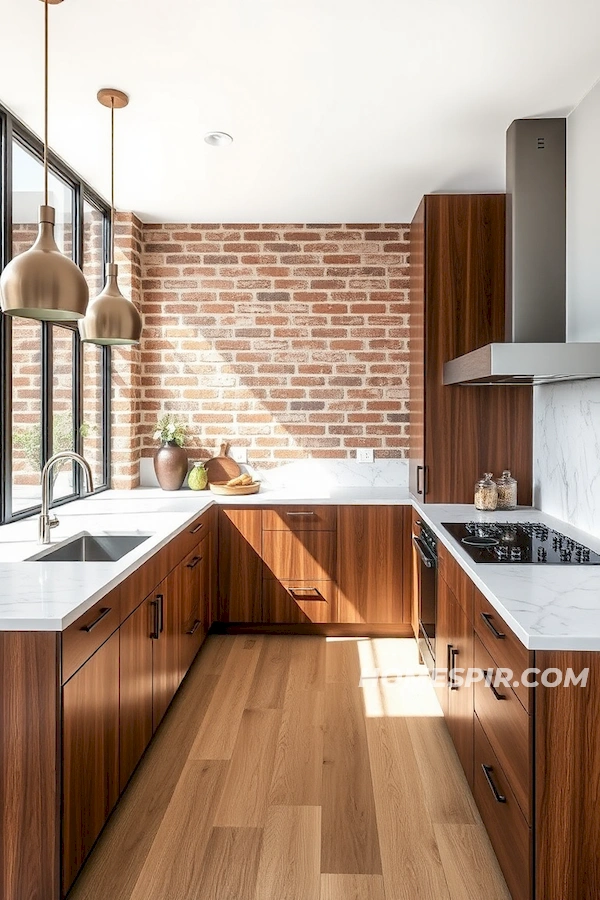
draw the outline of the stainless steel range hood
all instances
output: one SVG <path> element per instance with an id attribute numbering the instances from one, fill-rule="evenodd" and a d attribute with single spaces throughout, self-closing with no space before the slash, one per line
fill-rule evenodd
<path id="1" fill-rule="evenodd" d="M 600 343 L 566 343 L 566 118 L 515 120 L 507 131 L 506 294 L 505 343 L 493 343 L 447 362 L 444 367 L 444 384 L 486 385 L 491 384 L 533 384 L 600 377 Z"/>

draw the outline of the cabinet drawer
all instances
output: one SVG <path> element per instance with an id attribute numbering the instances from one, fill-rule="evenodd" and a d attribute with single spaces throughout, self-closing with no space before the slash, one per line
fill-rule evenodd
<path id="1" fill-rule="evenodd" d="M 490 743 L 510 783 L 516 798 L 527 821 L 531 823 L 531 720 L 511 687 L 493 685 L 493 680 L 496 676 L 497 668 L 492 658 L 477 637 L 474 637 L 474 667 L 487 673 L 486 680 L 475 684 L 475 711 Z"/>
<path id="2" fill-rule="evenodd" d="M 100 600 L 88 611 L 62 633 L 62 680 L 63 684 L 80 668 L 120 625 L 120 586 Z"/>
<path id="3" fill-rule="evenodd" d="M 172 565 L 176 565 L 194 549 L 210 530 L 213 524 L 214 508 L 205 512 L 191 523 L 170 542 L 169 546 L 171 550 L 171 559 Z"/>
<path id="4" fill-rule="evenodd" d="M 507 779 L 479 721 L 475 715 L 474 766 L 474 796 L 513 900 L 531 900 L 531 845 L 532 833 L 522 813 Z"/>
<path id="5" fill-rule="evenodd" d="M 272 579 L 268 579 L 263 582 L 263 618 L 266 623 L 328 623 L 335 620 L 336 584 L 332 581 L 305 581 L 282 582 Z"/>
<path id="6" fill-rule="evenodd" d="M 481 592 L 474 589 L 474 628 L 481 641 L 492 657 L 497 666 L 510 669 L 514 674 L 513 682 L 520 682 L 515 687 L 515 692 L 526 709 L 530 713 L 531 695 L 531 689 L 522 684 L 522 672 L 531 666 L 531 659 L 532 655 L 515 635 L 502 618 L 494 609 Z"/>
<path id="7" fill-rule="evenodd" d="M 297 532 L 284 531 L 264 531 L 263 536 L 263 560 L 269 571 L 265 573 L 268 578 L 272 576 L 282 581 L 315 581 L 334 580 L 336 575 L 335 569 L 336 547 L 336 533 L 329 531 Z"/>
<path id="8" fill-rule="evenodd" d="M 451 589 L 470 622 L 473 622 L 473 607 L 475 586 L 469 577 L 452 556 L 449 550 L 439 540 L 438 545 L 438 569 L 439 575 Z"/>
<path id="9" fill-rule="evenodd" d="M 326 506 L 299 506 L 280 506 L 263 510 L 262 519 L 263 530 L 268 531 L 272 530 L 277 531 L 285 530 L 298 531 L 318 531 L 322 530 L 329 531 L 336 529 L 337 515 L 337 507 L 332 505 Z"/>

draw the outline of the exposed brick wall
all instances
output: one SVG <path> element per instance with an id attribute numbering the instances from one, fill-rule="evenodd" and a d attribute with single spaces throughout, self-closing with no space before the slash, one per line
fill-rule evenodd
<path id="1" fill-rule="evenodd" d="M 361 447 L 374 447 L 376 457 L 404 457 L 408 447 L 408 225 L 143 225 L 142 279 L 144 324 L 141 352 L 141 453 L 149 457 L 155 449 L 152 433 L 157 417 L 166 412 L 189 424 L 193 456 L 212 455 L 221 437 L 248 447 L 249 462 L 266 468 L 300 457 L 349 458 Z"/>

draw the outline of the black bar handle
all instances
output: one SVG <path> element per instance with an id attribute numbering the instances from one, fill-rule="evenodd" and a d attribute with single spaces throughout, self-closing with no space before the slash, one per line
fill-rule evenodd
<path id="1" fill-rule="evenodd" d="M 458 690 L 459 686 L 455 679 L 456 658 L 457 658 L 459 654 L 459 650 L 456 648 L 451 646 L 450 651 L 450 690 Z"/>
<path id="2" fill-rule="evenodd" d="M 294 598 L 305 599 L 310 597 L 319 599 L 319 600 L 327 602 L 326 599 L 316 587 L 308 587 L 306 588 L 288 588 L 289 592 Z"/>
<path id="3" fill-rule="evenodd" d="M 492 621 L 493 618 L 491 614 L 482 612 L 480 614 L 483 620 L 496 639 L 505 639 L 506 635 L 503 633 L 497 630 Z"/>
<path id="4" fill-rule="evenodd" d="M 191 534 L 195 534 L 201 530 L 204 526 L 204 522 L 200 522 L 195 528 L 191 529 L 189 533 Z"/>
<path id="5" fill-rule="evenodd" d="M 186 564 L 187 568 L 192 569 L 194 569 L 202 559 L 202 557 L 197 556 L 195 557 L 194 557 L 190 563 Z"/>
<path id="6" fill-rule="evenodd" d="M 452 644 L 447 644 L 447 652 L 446 665 L 447 669 L 446 674 L 446 683 L 448 686 L 450 682 L 451 662 Z"/>
<path id="7" fill-rule="evenodd" d="M 196 619 L 193 624 L 191 629 L 186 632 L 186 634 L 191 636 L 194 635 L 198 628 L 202 623 L 201 620 Z"/>
<path id="8" fill-rule="evenodd" d="M 497 700 L 506 700 L 506 695 L 500 693 L 497 689 L 493 683 L 493 670 L 483 670 L 485 684 L 491 689 L 494 695 Z"/>
<path id="9" fill-rule="evenodd" d="M 421 473 L 424 472 L 424 466 L 420 465 L 416 469 L 416 486 L 417 494 L 422 495 L 424 492 L 421 486 Z"/>
<path id="10" fill-rule="evenodd" d="M 153 629 L 150 636 L 152 640 L 159 640 L 159 603 L 158 599 L 154 600 L 150 601 L 150 606 L 153 607 Z"/>
<path id="11" fill-rule="evenodd" d="M 161 594 L 157 595 L 159 615 L 159 620 L 158 618 L 159 626 L 158 630 L 161 634 L 164 629 L 164 596 Z"/>
<path id="12" fill-rule="evenodd" d="M 111 612 L 111 608 L 102 608 L 99 612 L 97 618 L 90 623 L 86 625 L 82 626 L 81 630 L 87 632 L 85 633 L 90 633 L 100 622 L 103 619 Z"/>
<path id="13" fill-rule="evenodd" d="M 496 801 L 500 803 L 506 803 L 507 800 L 506 796 L 500 793 L 497 788 L 492 777 L 493 767 L 482 763 L 481 766 L 488 784 L 493 794 Z"/>
<path id="14" fill-rule="evenodd" d="M 413 535 L 412 540 L 415 547 L 424 564 L 428 568 L 435 568 L 435 561 L 432 556 L 430 556 L 425 543 L 420 537 Z"/>

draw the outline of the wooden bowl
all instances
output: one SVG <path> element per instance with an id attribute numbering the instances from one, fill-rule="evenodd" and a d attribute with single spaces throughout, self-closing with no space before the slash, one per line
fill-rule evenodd
<path id="1" fill-rule="evenodd" d="M 211 491 L 217 494 L 224 495 L 248 495 L 258 493 L 260 489 L 260 482 L 252 482 L 251 484 L 232 486 L 229 485 L 225 482 L 214 482 L 209 485 Z"/>

